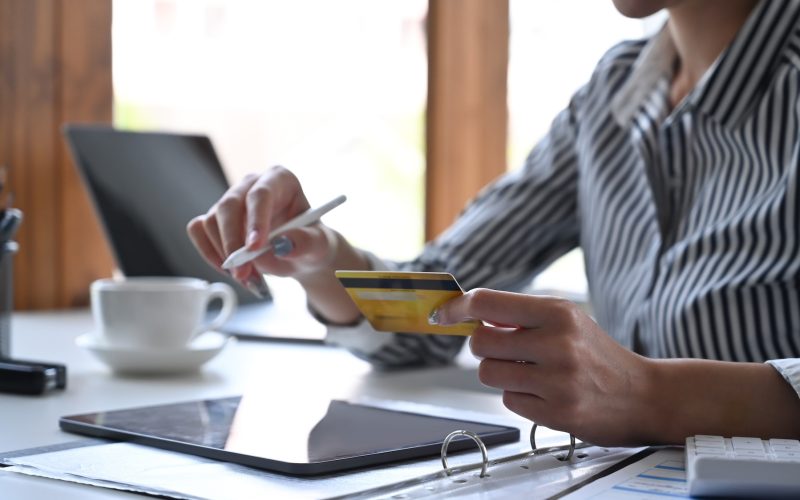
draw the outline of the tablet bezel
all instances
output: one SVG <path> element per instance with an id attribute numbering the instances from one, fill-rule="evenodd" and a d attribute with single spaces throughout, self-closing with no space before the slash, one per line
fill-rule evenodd
<path id="1" fill-rule="evenodd" d="M 230 450 L 170 439 L 165 437 L 95 424 L 79 420 L 92 418 L 97 415 L 147 409 L 156 409 L 184 403 L 193 404 L 209 401 L 221 401 L 229 398 L 212 398 L 204 400 L 186 401 L 185 402 L 63 416 L 58 420 L 61 430 L 90 436 L 130 442 L 248 466 L 273 472 L 299 476 L 314 476 L 388 464 L 405 460 L 425 458 L 433 458 L 439 454 L 445 437 L 433 443 L 410 443 L 406 446 L 376 452 L 337 458 L 329 460 L 309 462 L 290 462 L 264 457 L 239 453 Z M 399 414 L 431 418 L 441 421 L 451 421 L 459 425 L 454 425 L 453 430 L 469 429 L 470 425 L 486 426 L 493 427 L 492 431 L 477 432 L 484 444 L 488 446 L 519 441 L 520 433 L 519 428 L 497 424 L 458 419 L 392 409 L 351 401 L 343 401 L 350 405 Z M 473 441 L 465 437 L 453 439 L 448 448 L 449 452 L 474 448 Z"/>

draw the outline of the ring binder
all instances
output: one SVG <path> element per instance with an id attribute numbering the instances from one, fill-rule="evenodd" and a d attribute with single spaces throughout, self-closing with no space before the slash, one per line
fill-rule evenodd
<path id="1" fill-rule="evenodd" d="M 481 478 L 485 477 L 488 465 L 488 454 L 486 446 L 477 434 L 471 431 L 465 430 L 456 430 L 447 435 L 443 443 L 441 450 L 441 458 L 443 467 L 446 475 L 449 476 L 453 473 L 447 464 L 447 453 L 449 445 L 452 439 L 459 436 L 466 436 L 472 439 L 478 446 L 482 455 L 482 467 L 479 477 Z"/>
<path id="2" fill-rule="evenodd" d="M 576 441 L 574 435 L 570 433 L 570 443 L 567 454 L 564 456 L 555 456 L 560 461 L 569 461 L 574 454 Z M 534 423 L 531 430 L 530 437 L 530 442 L 532 450 L 535 453 L 537 450 L 535 439 L 535 435 L 538 425 L 539 424 Z M 550 450 L 542 450 L 546 452 Z"/>
<path id="3" fill-rule="evenodd" d="M 562 451 L 566 449 L 566 455 L 557 455 L 553 457 L 563 462 L 571 461 L 576 448 L 576 440 L 574 435 L 570 434 L 570 444 L 567 446 L 557 446 L 545 448 L 538 448 L 535 440 L 535 436 L 538 424 L 534 423 L 531 429 L 530 437 L 531 451 L 497 460 L 491 462 L 492 465 L 518 459 L 522 457 L 531 456 L 557 451 Z M 450 442 L 455 438 L 459 436 L 465 436 L 470 438 L 476 443 L 480 450 L 482 456 L 480 478 L 484 478 L 490 463 L 488 457 L 488 452 L 485 445 L 478 435 L 471 431 L 465 430 L 457 430 L 448 434 L 444 440 L 441 450 L 441 457 L 443 469 L 446 476 L 450 476 L 454 471 L 447 465 L 447 455 Z M 581 447 L 591 446 L 587 443 L 582 443 Z"/>
<path id="4" fill-rule="evenodd" d="M 585 442 L 576 443 L 575 437 L 570 434 L 570 444 L 537 448 L 535 436 L 538 426 L 531 427 L 530 440 L 532 450 L 489 460 L 486 446 L 478 436 L 467 430 L 456 430 L 446 436 L 441 447 L 442 470 L 336 497 L 330 500 L 354 500 L 380 498 L 405 498 L 409 500 L 440 495 L 452 495 L 456 492 L 483 494 L 490 492 L 506 497 L 529 496 L 533 483 L 542 498 L 555 498 L 596 478 L 612 467 L 640 452 L 643 448 L 610 448 L 598 447 Z M 481 450 L 482 460 L 471 464 L 449 467 L 447 460 L 449 446 L 452 440 L 460 436 L 466 436 L 473 440 Z M 575 450 L 584 450 L 576 454 Z"/>

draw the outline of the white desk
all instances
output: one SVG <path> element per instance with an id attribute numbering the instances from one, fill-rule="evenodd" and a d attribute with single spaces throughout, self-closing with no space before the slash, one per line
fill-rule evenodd
<path id="1" fill-rule="evenodd" d="M 404 400 L 509 416 L 497 393 L 481 387 L 475 373 L 476 361 L 465 350 L 456 366 L 438 369 L 388 373 L 373 372 L 367 363 L 357 359 L 345 351 L 329 347 L 238 340 L 195 374 L 165 378 L 127 378 L 113 376 L 105 366 L 75 345 L 74 338 L 92 329 L 92 319 L 86 310 L 54 313 L 16 313 L 12 320 L 12 355 L 17 358 L 65 363 L 68 368 L 68 385 L 66 391 L 56 391 L 43 396 L 20 396 L 0 394 L 0 452 L 72 441 L 81 437 L 58 430 L 58 418 L 63 415 L 126 407 L 241 394 L 249 390 L 258 390 L 287 401 L 308 394 L 336 397 L 364 397 Z M 0 497 L 19 499 L 57 498 L 61 499 L 142 498 L 136 495 L 59 481 L 33 478 L 0 470 Z"/>

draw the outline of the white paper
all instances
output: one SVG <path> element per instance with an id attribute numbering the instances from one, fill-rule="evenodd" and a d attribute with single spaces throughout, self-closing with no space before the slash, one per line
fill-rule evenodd
<path id="1" fill-rule="evenodd" d="M 16 465 L 0 469 L 1 472 L 12 472 L 31 476 L 47 478 L 111 489 L 156 495 L 184 499 L 188 499 L 188 496 L 177 494 L 156 488 L 138 487 L 94 479 L 90 479 L 53 471 L 46 472 L 33 467 L 21 465 Z"/>
<path id="2" fill-rule="evenodd" d="M 685 452 L 681 449 L 670 448 L 658 451 L 610 475 L 593 482 L 573 493 L 563 498 L 571 500 L 592 499 L 602 500 L 634 498 L 644 500 L 662 500 L 666 497 L 679 498 L 689 498 L 685 467 Z"/>
<path id="3" fill-rule="evenodd" d="M 247 498 L 282 498 L 291 499 L 320 498 L 374 487 L 377 480 L 393 482 L 430 472 L 431 461 L 419 462 L 375 471 L 359 472 L 324 478 L 299 478 L 271 473 L 238 465 L 130 443 L 111 443 L 7 459 L 6 463 L 18 465 L 4 470 L 108 487 L 160 494 L 176 498 L 208 498 L 212 499 Z"/>
<path id="4" fill-rule="evenodd" d="M 370 469 L 318 477 L 294 477 L 200 457 L 126 442 L 114 442 L 8 458 L 2 462 L 13 465 L 2 470 L 104 487 L 149 493 L 184 499 L 276 498 L 289 499 L 324 498 L 345 495 L 407 480 L 441 470 L 440 458 L 427 459 Z M 520 420 L 475 412 L 396 401 L 358 399 L 357 401 L 385 408 L 508 425 L 516 425 Z M 490 458 L 515 454 L 530 449 L 526 433 L 530 430 L 523 428 L 520 442 L 490 448 Z M 542 427 L 537 433 L 543 447 L 565 439 L 564 435 Z M 451 466 L 474 462 L 481 456 L 477 453 L 460 454 L 452 458 Z"/>
<path id="5" fill-rule="evenodd" d="M 537 455 L 528 455 L 496 463 L 490 461 L 486 477 L 480 477 L 479 466 L 447 476 L 442 472 L 421 477 L 414 480 L 364 491 L 355 498 L 402 498 L 410 500 L 421 498 L 457 498 L 467 500 L 480 500 L 488 498 L 549 498 L 560 494 L 571 487 L 589 480 L 594 476 L 641 450 L 633 448 L 604 448 L 592 446 L 576 450 L 576 456 L 569 463 L 561 462 L 557 457 L 565 452 L 553 452 Z"/>

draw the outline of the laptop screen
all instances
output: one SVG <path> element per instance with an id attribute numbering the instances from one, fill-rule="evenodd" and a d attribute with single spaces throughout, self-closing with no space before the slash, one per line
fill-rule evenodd
<path id="1" fill-rule="evenodd" d="M 212 144 L 207 136 L 124 131 L 102 126 L 67 125 L 64 130 L 74 158 L 92 198 L 120 269 L 127 276 L 189 276 L 211 281 L 223 281 L 233 286 L 242 304 L 261 301 L 230 277 L 222 275 L 206 263 L 194 247 L 186 232 L 186 226 L 190 219 L 207 211 L 229 186 Z"/>

